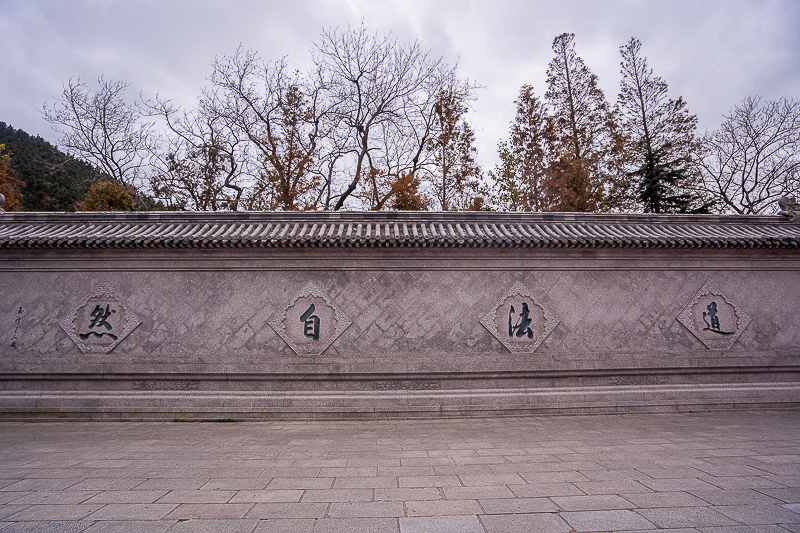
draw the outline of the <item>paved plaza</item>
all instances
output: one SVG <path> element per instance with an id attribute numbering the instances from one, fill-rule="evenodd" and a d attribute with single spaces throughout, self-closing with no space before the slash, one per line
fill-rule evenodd
<path id="1" fill-rule="evenodd" d="M 259 532 L 572 532 L 624 531 L 723 532 L 800 532 L 800 411 L 770 411 L 634 415 L 358 421 L 304 421 L 192 423 L 108 423 L 104 422 L 0 423 L 0 531 L 72 532 L 85 531 L 181 532 L 188 531 Z"/>

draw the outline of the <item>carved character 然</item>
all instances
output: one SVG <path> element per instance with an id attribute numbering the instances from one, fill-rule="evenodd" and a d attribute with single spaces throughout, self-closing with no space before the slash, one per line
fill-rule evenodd
<path id="1" fill-rule="evenodd" d="M 117 340 L 117 336 L 110 332 L 114 328 L 107 320 L 111 315 L 116 313 L 116 309 L 111 309 L 109 304 L 106 305 L 104 310 L 98 303 L 91 313 L 91 322 L 88 326 L 90 330 L 97 328 L 103 327 L 107 330 L 103 332 L 90 331 L 84 334 L 79 334 L 79 337 L 83 340 L 85 340 L 92 336 L 100 338 L 106 335 L 115 340 Z"/>

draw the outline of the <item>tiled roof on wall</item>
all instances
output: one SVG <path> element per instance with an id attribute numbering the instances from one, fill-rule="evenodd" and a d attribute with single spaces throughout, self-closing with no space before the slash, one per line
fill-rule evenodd
<path id="1" fill-rule="evenodd" d="M 0 249 L 48 248 L 163 248 L 338 247 L 556 247 L 587 248 L 602 247 L 651 248 L 800 248 L 800 224 L 791 223 L 784 217 L 693 215 L 617 215 L 561 213 L 411 212 L 324 212 L 298 213 L 276 212 L 214 213 L 6 213 L 0 214 Z"/>

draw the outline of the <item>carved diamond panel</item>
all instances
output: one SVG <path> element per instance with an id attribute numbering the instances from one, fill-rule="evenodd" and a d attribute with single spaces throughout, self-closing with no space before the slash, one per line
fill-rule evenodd
<path id="1" fill-rule="evenodd" d="M 268 323 L 275 331 L 292 349 L 297 355 L 321 355 L 346 329 L 352 322 L 337 305 L 327 298 L 313 282 L 308 282 L 294 298 L 280 309 Z"/>
<path id="2" fill-rule="evenodd" d="M 142 322 L 121 299 L 116 296 L 108 285 L 104 284 L 99 286 L 58 323 L 81 350 L 84 354 L 91 353 L 106 354 L 112 350 L 123 340 Z"/>
<path id="3" fill-rule="evenodd" d="M 728 350 L 733 345 L 749 323 L 751 318 L 737 305 L 724 295 L 720 289 L 708 279 L 691 301 L 684 309 L 677 320 L 702 342 L 710 350 Z"/>
<path id="4" fill-rule="evenodd" d="M 514 353 L 533 353 L 557 325 L 559 321 L 553 313 L 521 283 L 517 281 L 493 309 L 481 320 L 481 324 L 509 350 Z"/>

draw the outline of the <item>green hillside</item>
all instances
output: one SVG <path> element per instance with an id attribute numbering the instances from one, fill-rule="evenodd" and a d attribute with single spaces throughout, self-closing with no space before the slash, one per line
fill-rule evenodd
<path id="1" fill-rule="evenodd" d="M 4 153 L 10 155 L 11 166 L 25 186 L 22 190 L 22 211 L 74 211 L 76 203 L 83 198 L 91 184 L 100 179 L 100 173 L 90 165 L 65 154 L 40 137 L 34 137 L 19 129 L 15 129 L 4 122 L 0 122 L 0 143 L 5 145 Z"/>

